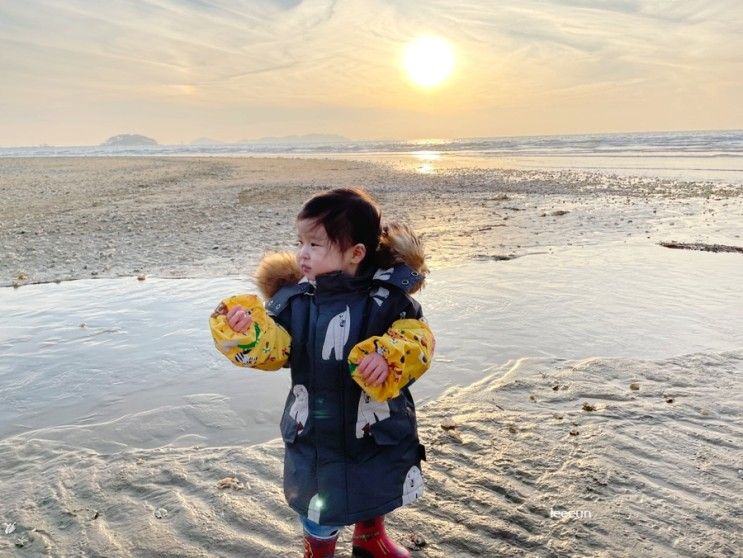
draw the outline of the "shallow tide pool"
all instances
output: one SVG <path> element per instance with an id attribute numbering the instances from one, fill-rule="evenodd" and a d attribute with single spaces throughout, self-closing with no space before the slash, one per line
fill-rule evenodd
<path id="1" fill-rule="evenodd" d="M 225 295 L 254 290 L 248 281 L 235 278 L 203 279 L 119 279 L 88 280 L 0 289 L 0 438 L 44 439 L 105 452 L 134 447 L 148 448 L 166 445 L 227 445 L 256 443 L 277 437 L 280 413 L 290 384 L 288 370 L 271 373 L 235 368 L 214 349 L 207 325 L 208 314 Z M 540 355 L 568 359 L 598 356 L 651 359 L 701 351 L 719 352 L 743 347 L 743 312 L 739 285 L 743 284 L 743 257 L 739 254 L 692 252 L 639 243 L 619 243 L 573 248 L 500 262 L 479 262 L 433 271 L 425 289 L 418 297 L 437 337 L 437 354 L 431 370 L 411 389 L 419 404 L 436 397 L 451 386 L 469 384 L 511 359 Z"/>

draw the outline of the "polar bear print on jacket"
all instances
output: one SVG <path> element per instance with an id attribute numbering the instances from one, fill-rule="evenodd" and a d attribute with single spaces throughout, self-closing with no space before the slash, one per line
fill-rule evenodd
<path id="1" fill-rule="evenodd" d="M 412 466 L 409 470 L 406 476 L 403 487 L 402 502 L 404 506 L 416 500 L 422 496 L 424 488 L 424 484 L 421 471 L 417 466 Z"/>
<path id="2" fill-rule="evenodd" d="M 319 494 L 315 494 L 311 499 L 309 503 L 307 516 L 309 520 L 319 524 L 320 522 L 320 516 L 323 506 L 323 502 Z"/>
<path id="3" fill-rule="evenodd" d="M 382 306 L 382 305 L 389 295 L 390 291 L 385 288 L 380 286 L 371 294 L 372 298 L 378 306 Z"/>
<path id="4" fill-rule="evenodd" d="M 390 279 L 394 270 L 394 266 L 386 269 L 379 269 L 374 273 L 373 280 L 380 280 L 382 281 Z"/>
<path id="5" fill-rule="evenodd" d="M 297 427 L 297 433 L 300 433 L 306 425 L 309 412 L 309 395 L 305 385 L 298 384 L 293 387 L 293 393 L 295 397 L 288 414 L 296 421 Z"/>
<path id="6" fill-rule="evenodd" d="M 356 427 L 356 438 L 362 438 L 366 435 L 370 434 L 371 425 L 390 417 L 390 410 L 389 405 L 386 401 L 378 402 L 372 399 L 369 395 L 362 391 L 359 403 Z"/>
<path id="7" fill-rule="evenodd" d="M 335 360 L 342 360 L 344 357 L 343 353 L 345 345 L 349 337 L 350 323 L 350 310 L 347 305 L 345 311 L 333 317 L 330 321 L 327 329 L 322 351 L 322 356 L 323 360 L 329 360 L 334 351 Z"/>

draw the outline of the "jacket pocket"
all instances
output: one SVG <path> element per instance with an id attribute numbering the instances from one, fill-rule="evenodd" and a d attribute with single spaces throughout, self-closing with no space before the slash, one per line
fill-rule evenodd
<path id="1" fill-rule="evenodd" d="M 280 423 L 280 427 L 282 438 L 286 443 L 294 443 L 297 437 L 305 433 L 308 429 L 309 405 L 309 396 L 306 387 L 300 383 L 293 386 L 287 398 L 284 411 Z"/>
<path id="2" fill-rule="evenodd" d="M 413 423 L 410 417 L 405 412 L 397 415 L 393 415 L 386 419 L 375 423 L 370 428 L 371 435 L 377 445 L 395 445 L 401 442 L 401 441 L 414 435 L 415 431 Z"/>
<path id="3" fill-rule="evenodd" d="M 416 436 L 416 429 L 414 415 L 414 411 L 408 408 L 406 397 L 402 395 L 385 402 L 389 410 L 389 416 L 370 425 L 369 431 L 371 436 L 378 445 L 395 445 L 404 439 L 408 439 Z"/>

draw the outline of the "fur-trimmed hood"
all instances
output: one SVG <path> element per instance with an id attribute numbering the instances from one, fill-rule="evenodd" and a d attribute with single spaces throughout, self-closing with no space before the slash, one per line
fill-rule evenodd
<path id="1" fill-rule="evenodd" d="M 407 292 L 413 293 L 421 289 L 425 282 L 425 275 L 430 271 L 425 263 L 425 256 L 422 241 L 412 230 L 408 225 L 392 222 L 383 227 L 380 243 L 376 255 L 376 268 L 390 268 L 403 263 L 424 278 Z M 303 277 L 293 252 L 278 252 L 265 255 L 259 264 L 254 275 L 255 282 L 266 301 L 273 297 L 282 287 L 298 283 Z"/>

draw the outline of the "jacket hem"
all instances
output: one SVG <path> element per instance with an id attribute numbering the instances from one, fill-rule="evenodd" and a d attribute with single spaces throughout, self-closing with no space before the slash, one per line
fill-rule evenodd
<path id="1" fill-rule="evenodd" d="M 407 504 L 400 503 L 400 497 L 371 509 L 351 514 L 347 514 L 343 520 L 334 521 L 331 519 L 330 521 L 324 520 L 319 525 L 344 526 L 348 526 L 353 525 L 358 522 L 372 519 L 381 515 L 385 515 L 393 511 L 398 508 L 402 507 Z M 308 512 L 306 509 L 299 509 L 296 505 L 289 504 L 289 507 L 295 511 L 300 517 L 306 517 Z M 418 501 L 419 499 L 414 500 Z"/>

